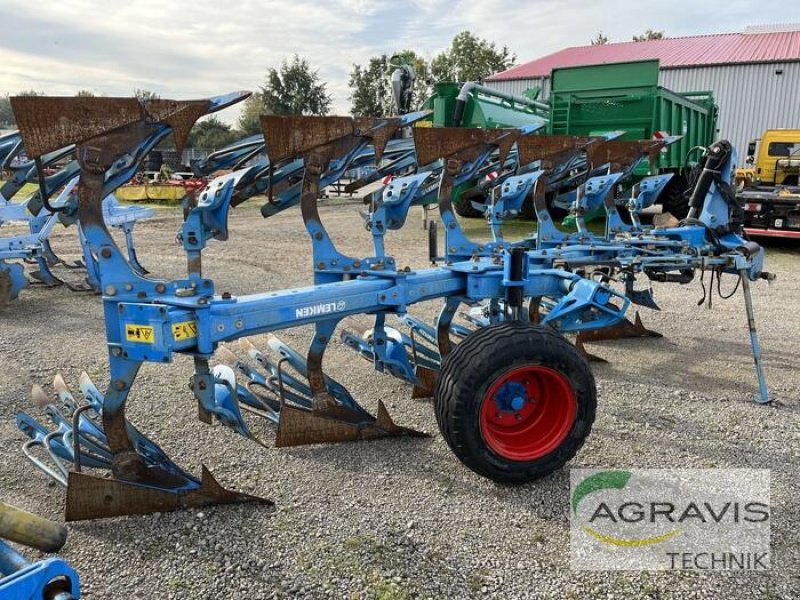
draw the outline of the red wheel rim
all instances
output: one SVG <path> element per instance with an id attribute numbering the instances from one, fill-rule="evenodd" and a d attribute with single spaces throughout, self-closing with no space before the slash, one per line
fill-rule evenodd
<path id="1" fill-rule="evenodd" d="M 531 461 L 550 453 L 562 443 L 572 428 L 576 417 L 577 405 L 575 394 L 568 378 L 554 369 L 536 365 L 527 365 L 522 367 L 513 368 L 501 375 L 492 385 L 484 396 L 480 410 L 480 426 L 483 439 L 493 452 L 506 459 L 517 461 Z M 510 395 L 516 402 L 514 408 L 508 403 Z M 523 405 L 519 407 L 520 398 L 524 398 Z"/>

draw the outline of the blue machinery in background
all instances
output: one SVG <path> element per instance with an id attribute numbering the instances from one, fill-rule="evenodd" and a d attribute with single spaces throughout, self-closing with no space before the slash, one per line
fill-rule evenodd
<path id="1" fill-rule="evenodd" d="M 0 137 L 0 169 L 10 172 L 11 176 L 0 188 L 0 225 L 13 222 L 27 223 L 29 230 L 27 234 L 0 237 L 0 307 L 17 297 L 28 284 L 23 263 L 35 263 L 38 269 L 29 274 L 33 279 L 48 286 L 65 285 L 76 291 L 100 290 L 95 261 L 80 237 L 84 260 L 70 263 L 59 258 L 51 247 L 49 236 L 57 224 L 70 225 L 76 221 L 77 197 L 74 191 L 78 181 L 79 168 L 77 161 L 70 159 L 75 149 L 73 145 L 58 149 L 34 160 L 24 156 L 21 135 L 17 132 Z M 153 211 L 149 208 L 121 206 L 112 194 L 103 200 L 102 209 L 106 224 L 123 232 L 131 266 L 141 273 L 147 273 L 138 261 L 133 238 L 133 231 L 136 221 L 152 217 Z M 76 285 L 57 277 L 52 270 L 57 265 L 70 269 L 86 269 L 86 283 Z M 39 183 L 39 190 L 22 201 L 13 202 L 12 198 L 28 183 Z M 57 191 L 59 196 L 54 200 L 50 199 Z M 44 174 L 48 169 L 54 171 L 48 175 Z"/>
<path id="2" fill-rule="evenodd" d="M 233 151 L 210 157 L 207 165 L 241 167 L 212 181 L 197 197 L 178 235 L 187 257 L 187 277 L 169 281 L 148 278 L 117 248 L 103 220 L 101 201 L 132 176 L 146 153 L 171 133 L 180 149 L 195 119 L 242 100 L 248 94 L 238 93 L 206 100 L 181 101 L 104 98 L 12 98 L 12 103 L 29 156 L 40 157 L 66 144 L 76 144 L 81 188 L 77 212 L 86 246 L 97 261 L 97 275 L 103 296 L 111 380 L 103 394 L 84 374 L 79 385 L 86 402 L 79 403 L 60 376 L 56 379 L 57 404 L 38 388 L 34 393 L 57 429 L 53 432 L 22 413 L 17 423 L 28 436 L 27 453 L 56 480 L 67 485 L 67 520 L 161 511 L 213 503 L 265 501 L 221 488 L 205 468 L 200 479 L 185 472 L 125 419 L 125 405 L 142 362 L 170 362 L 175 353 L 192 355 L 196 369 L 191 384 L 203 421 L 216 420 L 252 439 L 243 410 L 278 424 L 276 446 L 422 434 L 394 423 L 381 402 L 374 417 L 323 370 L 323 355 L 342 319 L 358 315 L 374 316 L 372 329 L 345 334 L 345 342 L 383 371 L 413 383 L 418 396 L 434 396 L 440 430 L 459 459 L 476 472 L 501 482 L 524 482 L 558 469 L 575 454 L 590 430 L 597 402 L 592 375 L 578 351 L 556 332 L 603 332 L 623 322 L 630 301 L 654 306 L 649 295 L 632 288 L 637 276 L 684 283 L 699 269 L 739 276 L 744 289 L 762 401 L 767 401 L 748 283 L 762 276 L 763 249 L 740 237 L 728 188 L 735 153 L 724 141 L 710 148 L 688 219 L 680 227 L 652 230 L 641 225 L 637 215 L 653 202 L 669 178 L 655 177 L 641 181 L 628 205 L 633 215 L 630 225 L 618 217 L 614 197 L 615 185 L 626 172 L 668 143 L 532 135 L 537 127 L 503 130 L 415 128 L 413 140 L 417 173 L 394 179 L 374 202 L 367 222 L 374 244 L 371 256 L 349 256 L 339 251 L 324 226 L 317 207 L 320 190 L 356 164 L 384 159 L 388 148 L 404 144 L 388 161 L 407 159 L 408 140 L 396 140 L 398 132 L 426 115 L 418 112 L 387 120 L 340 117 L 261 117 L 268 160 L 255 160 L 260 141 L 246 141 Z M 227 240 L 230 207 L 265 188 L 271 192 L 264 216 L 297 201 L 312 244 L 314 286 L 244 296 L 220 295 L 202 269 L 202 251 L 211 240 Z M 441 256 L 433 235 L 430 259 L 439 266 L 418 270 L 400 268 L 384 249 L 385 234 L 404 225 L 410 207 L 424 201 L 434 180 L 446 239 Z M 491 242 L 476 243 L 463 233 L 451 207 L 455 185 L 487 166 L 515 163 L 518 175 L 505 175 L 490 208 Z M 549 181 L 583 155 L 593 175 L 579 189 L 574 205 L 579 230 L 568 235 L 555 228 L 542 198 Z M 502 221 L 516 214 L 526 194 L 533 193 L 539 221 L 538 234 L 513 242 L 502 237 Z M 245 337 L 310 324 L 316 330 L 307 353 L 302 356 L 271 335 L 269 352 L 262 352 Z M 579 215 L 604 205 L 608 214 L 606 235 L 591 235 Z M 414 303 L 444 299 L 434 326 L 408 315 Z M 453 322 L 461 304 L 479 307 L 468 328 Z M 36 446 L 43 448 L 57 468 L 53 469 L 32 455 Z M 411 328 L 408 335 L 386 324 L 392 314 Z M 83 472 L 84 467 L 110 469 L 113 478 L 101 478 Z M 221 344 L 241 340 L 247 359 Z M 216 350 L 225 364 L 209 365 Z M 623 292 L 611 286 L 616 279 L 626 284 Z"/>

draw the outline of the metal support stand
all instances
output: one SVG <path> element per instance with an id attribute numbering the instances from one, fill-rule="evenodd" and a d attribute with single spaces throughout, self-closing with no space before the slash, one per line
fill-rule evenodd
<path id="1" fill-rule="evenodd" d="M 754 311 L 752 301 L 750 283 L 747 270 L 741 270 L 740 273 L 746 309 L 752 351 L 759 387 L 759 396 L 755 396 L 754 399 L 758 404 L 766 404 L 771 402 L 768 392 L 762 365 L 760 344 L 756 327 Z"/>

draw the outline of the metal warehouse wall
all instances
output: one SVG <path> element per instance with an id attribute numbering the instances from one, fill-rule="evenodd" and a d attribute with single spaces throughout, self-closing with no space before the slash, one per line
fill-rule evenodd
<path id="1" fill-rule="evenodd" d="M 739 163 L 744 163 L 748 143 L 759 136 L 765 128 L 800 128 L 800 62 L 676 69 L 665 69 L 661 71 L 660 82 L 663 87 L 678 92 L 712 90 L 719 108 L 719 137 L 730 140 L 739 153 Z M 778 70 L 783 70 L 783 75 L 775 75 Z"/>
<path id="2" fill-rule="evenodd" d="M 661 70 L 660 83 L 663 87 L 678 92 L 712 90 L 720 108 L 719 137 L 730 140 L 737 149 L 740 164 L 744 163 L 748 143 L 767 128 L 800 128 L 800 62 L 666 69 Z M 543 87 L 541 99 L 547 99 L 550 91 L 549 78 L 487 82 L 488 86 L 509 93 L 521 95 L 525 89 L 538 86 Z M 777 70 L 783 70 L 783 75 L 776 75 Z"/>
<path id="3" fill-rule="evenodd" d="M 546 101 L 549 96 L 550 90 L 550 82 L 549 78 L 542 78 L 518 80 L 498 81 L 492 81 L 486 82 L 487 87 L 493 88 L 505 93 L 509 93 L 517 95 L 522 95 L 525 90 L 534 87 L 542 87 L 542 91 L 539 98 Z"/>

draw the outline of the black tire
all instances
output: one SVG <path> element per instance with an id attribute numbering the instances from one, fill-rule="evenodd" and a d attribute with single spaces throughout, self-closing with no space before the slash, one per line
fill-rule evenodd
<path id="1" fill-rule="evenodd" d="M 434 396 L 436 417 L 441 433 L 456 456 L 471 470 L 498 483 L 522 484 L 547 475 L 559 469 L 575 456 L 589 434 L 596 415 L 596 391 L 594 378 L 587 362 L 567 340 L 553 330 L 517 321 L 508 321 L 482 328 L 466 337 L 443 361 Z M 571 425 L 558 445 L 534 460 L 512 460 L 497 453 L 485 440 L 481 424 L 481 411 L 490 389 L 508 373 L 521 368 L 539 368 L 556 372 L 571 388 L 575 404 Z"/>
<path id="2" fill-rule="evenodd" d="M 483 217 L 483 213 L 472 206 L 473 201 L 482 203 L 485 205 L 487 201 L 486 194 L 476 186 L 476 187 L 466 190 L 455 199 L 453 203 L 453 207 L 457 215 L 466 218 L 479 218 Z"/>
<path id="3" fill-rule="evenodd" d="M 661 194 L 659 199 L 664 213 L 671 213 L 676 219 L 681 220 L 685 219 L 688 215 L 690 209 L 689 204 L 689 183 L 684 175 L 676 173 L 669 182 Z"/>

